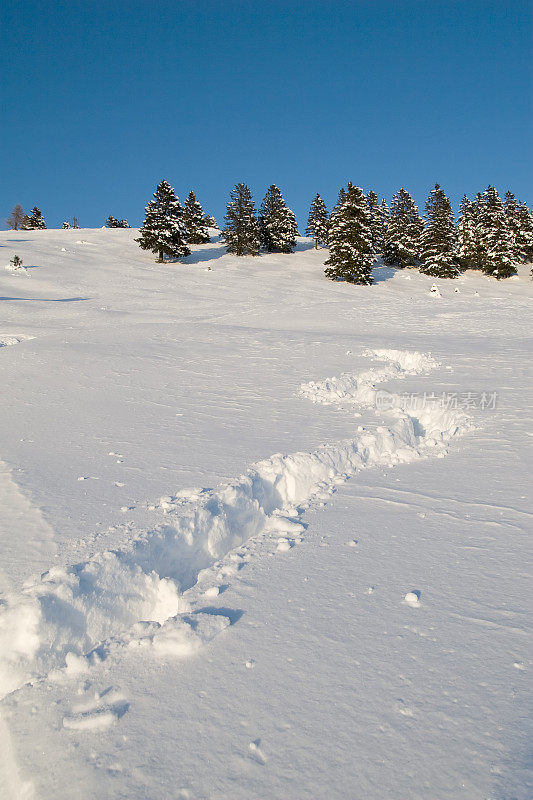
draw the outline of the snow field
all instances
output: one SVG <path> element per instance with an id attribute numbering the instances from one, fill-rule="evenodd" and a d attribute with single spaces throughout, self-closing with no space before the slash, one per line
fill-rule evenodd
<path id="1" fill-rule="evenodd" d="M 310 453 L 276 454 L 251 466 L 239 480 L 214 490 L 183 490 L 174 497 L 161 497 L 160 508 L 169 516 L 169 523 L 136 537 L 127 548 L 101 551 L 87 561 L 68 568 L 54 567 L 43 574 L 40 580 L 25 586 L 19 595 L 8 594 L 0 611 L 0 692 L 4 695 L 31 679 L 65 666 L 67 672 L 80 669 L 80 658 L 87 656 L 87 665 L 99 658 L 98 647 L 112 641 L 112 647 L 151 647 L 155 655 L 182 657 L 195 652 L 201 644 L 231 624 L 224 615 L 192 614 L 186 591 L 201 581 L 208 570 L 238 546 L 263 533 L 277 535 L 277 551 L 288 551 L 304 528 L 298 518 L 312 501 L 327 499 L 335 485 L 353 476 L 359 469 L 405 463 L 429 455 L 444 455 L 449 439 L 467 430 L 471 423 L 463 411 L 443 411 L 436 402 L 427 404 L 415 417 L 407 414 L 398 397 L 386 414 L 388 424 L 369 431 L 360 426 L 354 439 L 324 446 Z M 301 396 L 323 403 L 350 403 L 373 407 L 378 383 L 436 369 L 439 364 L 428 354 L 393 350 L 374 350 L 366 355 L 386 363 L 384 367 L 300 387 Z M 100 721 L 112 719 L 107 711 Z M 218 588 L 207 587 L 206 594 Z"/>

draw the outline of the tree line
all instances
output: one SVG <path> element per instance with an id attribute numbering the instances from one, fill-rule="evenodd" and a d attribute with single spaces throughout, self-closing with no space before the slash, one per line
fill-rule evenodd
<path id="1" fill-rule="evenodd" d="M 411 267 L 433 277 L 456 279 L 465 269 L 477 269 L 500 280 L 516 274 L 516 264 L 533 260 L 533 217 L 528 207 L 508 191 L 503 202 L 493 185 L 471 200 L 465 195 L 461 203 L 459 220 L 456 226 L 451 203 L 439 183 L 431 190 L 422 217 L 410 194 L 403 187 L 393 196 L 390 208 L 372 190 L 365 194 L 361 188 L 349 183 L 339 191 L 338 201 L 329 216 L 323 198 L 317 193 L 311 205 L 305 234 L 315 239 L 315 247 L 329 248 L 325 273 L 330 279 L 365 285 L 372 284 L 372 267 L 380 257 L 384 264 L 400 269 Z M 257 212 L 249 187 L 239 182 L 231 192 L 221 233 L 228 252 L 239 256 L 258 255 L 260 251 L 286 253 L 294 252 L 298 232 L 295 215 L 287 205 L 278 186 L 270 185 Z M 137 240 L 142 248 L 153 251 L 161 261 L 166 257 L 177 258 L 190 254 L 188 244 L 207 242 L 206 216 L 192 191 L 183 208 L 173 189 L 165 180 L 156 189 Z"/>
<path id="2" fill-rule="evenodd" d="M 465 269 L 476 269 L 499 280 L 517 274 L 517 264 L 533 260 L 533 216 L 528 207 L 508 190 L 503 201 L 495 187 L 491 186 L 471 200 L 465 195 L 462 200 L 457 225 L 450 201 L 439 183 L 430 191 L 423 216 L 409 193 L 402 187 L 393 197 L 390 207 L 371 190 L 366 195 L 361 188 L 350 183 L 339 191 L 337 202 L 330 215 L 319 193 L 311 203 L 305 234 L 314 239 L 316 248 L 327 247 L 329 251 L 324 273 L 331 279 L 366 285 L 372 284 L 372 267 L 380 257 L 384 264 L 400 269 L 415 268 L 429 276 L 456 279 Z M 239 182 L 230 194 L 221 234 L 228 252 L 238 256 L 257 255 L 261 252 L 291 253 L 295 250 L 298 231 L 295 215 L 287 205 L 279 188 L 274 184 L 269 187 L 257 212 L 249 187 Z M 218 228 L 215 219 L 204 211 L 192 190 L 182 205 L 170 183 L 163 180 L 157 187 L 152 199 L 145 209 L 145 218 L 136 240 L 142 248 L 156 254 L 159 261 L 184 257 L 190 254 L 190 245 L 210 242 L 209 228 Z M 36 206 L 26 215 L 18 204 L 7 221 L 10 228 L 27 230 L 47 228 L 41 212 Z M 110 228 L 129 228 L 127 221 L 110 215 L 105 224 Z M 74 218 L 72 227 L 78 227 L 78 220 Z"/>

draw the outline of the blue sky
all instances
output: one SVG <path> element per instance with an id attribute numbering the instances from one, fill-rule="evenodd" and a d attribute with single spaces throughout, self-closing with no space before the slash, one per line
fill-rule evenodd
<path id="1" fill-rule="evenodd" d="M 38 204 L 51 228 L 76 214 L 83 226 L 100 227 L 110 213 L 137 225 L 159 179 L 169 179 L 182 199 L 192 187 L 206 210 L 222 220 L 229 192 L 237 181 L 248 182 L 258 204 L 269 184 L 277 183 L 304 227 L 310 201 L 318 190 L 330 208 L 347 180 L 388 198 L 403 185 L 421 206 L 435 181 L 440 181 L 456 208 L 463 193 L 473 195 L 491 182 L 503 193 L 508 187 L 531 206 L 533 202 L 532 123 L 532 7 L 529 1 L 457 0 L 355 0 L 351 2 L 223 2 L 197 1 L 33 2 L 2 0 L 0 9 L 1 117 L 2 168 L 0 216 L 3 221 L 17 201 L 26 209 Z"/>

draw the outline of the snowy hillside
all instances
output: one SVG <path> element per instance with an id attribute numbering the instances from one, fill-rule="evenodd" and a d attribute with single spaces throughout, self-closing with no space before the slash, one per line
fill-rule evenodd
<path id="1" fill-rule="evenodd" d="M 63 800 L 98 798 L 209 800 L 398 800 L 528 800 L 533 792 L 528 759 L 531 591 L 526 565 L 531 553 L 532 317 L 533 284 L 527 267 L 505 282 L 468 271 L 455 281 L 437 280 L 413 271 L 376 267 L 373 287 L 334 283 L 323 276 L 326 252 L 300 237 L 295 254 L 230 257 L 216 236 L 178 263 L 157 263 L 133 241 L 138 232 L 126 228 L 0 232 L 0 359 L 1 363 L 0 496 L 0 798 Z M 15 253 L 23 259 L 24 270 L 7 269 Z"/>

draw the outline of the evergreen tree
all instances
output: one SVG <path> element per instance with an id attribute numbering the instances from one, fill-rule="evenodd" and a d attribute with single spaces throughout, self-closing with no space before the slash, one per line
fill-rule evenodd
<path id="1" fill-rule="evenodd" d="M 518 204 L 517 214 L 519 237 L 518 241 L 523 255 L 524 261 L 529 262 L 533 261 L 533 216 L 528 207 L 524 202 L 519 201 Z"/>
<path id="2" fill-rule="evenodd" d="M 336 208 L 342 206 L 346 200 L 347 199 L 348 191 L 343 187 L 342 186 L 339 190 L 337 203 Z"/>
<path id="3" fill-rule="evenodd" d="M 384 264 L 398 268 L 415 267 L 420 264 L 420 241 L 424 226 L 417 207 L 411 196 L 405 189 L 401 188 L 393 197 L 384 236 L 383 255 Z"/>
<path id="4" fill-rule="evenodd" d="M 385 199 L 382 199 L 379 208 L 379 236 L 381 240 L 381 252 L 383 253 L 384 248 L 386 239 L 389 221 L 389 209 Z"/>
<path id="5" fill-rule="evenodd" d="M 435 184 L 435 188 L 431 192 L 427 200 L 425 212 L 426 226 L 421 238 L 421 272 L 434 277 L 447 278 L 456 278 L 459 274 L 458 261 L 456 255 L 456 235 L 454 217 L 450 202 L 439 184 Z"/>
<path id="6" fill-rule="evenodd" d="M 350 283 L 366 285 L 372 284 L 372 266 L 375 260 L 372 252 L 371 229 L 371 221 L 365 196 L 361 188 L 356 187 L 349 183 L 342 203 L 336 207 L 331 216 L 329 228 L 329 243 L 330 255 L 326 262 L 327 268 L 325 272 L 326 276 L 334 280 L 345 280 Z"/>
<path id="7" fill-rule="evenodd" d="M 306 235 L 315 239 L 315 250 L 320 245 L 326 246 L 328 241 L 328 218 L 326 206 L 321 196 L 317 193 L 311 205 L 306 230 Z"/>
<path id="8" fill-rule="evenodd" d="M 29 215 L 25 215 L 23 221 L 21 225 L 21 229 L 26 230 L 42 229 L 46 229 L 46 224 L 41 212 L 38 207 L 34 207 Z"/>
<path id="9" fill-rule="evenodd" d="M 130 228 L 130 227 L 126 219 L 122 219 L 120 220 L 110 215 L 106 222 L 106 227 L 111 228 Z"/>
<path id="10" fill-rule="evenodd" d="M 387 225 L 388 213 L 388 208 L 384 199 L 380 205 L 376 193 L 371 189 L 367 195 L 367 202 L 371 223 L 371 229 L 372 249 L 375 254 L 381 254 L 383 250 L 384 246 L 385 233 Z"/>
<path id="11" fill-rule="evenodd" d="M 513 253 L 515 261 L 520 262 L 524 262 L 530 260 L 533 255 L 533 224 L 529 210 L 525 204 L 518 201 L 512 193 L 508 191 L 505 196 L 505 200 L 504 205 L 509 228 L 513 241 Z"/>
<path id="12" fill-rule="evenodd" d="M 35 206 L 32 210 L 30 218 L 33 226 L 36 229 L 46 229 L 46 224 L 42 214 L 39 208 Z"/>
<path id="13" fill-rule="evenodd" d="M 79 223 L 79 219 L 75 216 L 73 218 L 72 224 L 72 228 L 75 229 L 79 229 L 80 227 Z"/>
<path id="14" fill-rule="evenodd" d="M 216 220 L 212 215 L 206 214 L 204 216 L 204 223 L 205 227 L 209 228 L 213 228 L 219 230 L 219 228 L 218 224 Z"/>
<path id="15" fill-rule="evenodd" d="M 21 205 L 16 203 L 10 216 L 6 221 L 9 228 L 13 230 L 17 230 L 21 228 L 25 218 L 25 215 Z"/>
<path id="16" fill-rule="evenodd" d="M 231 193 L 225 217 L 226 224 L 221 233 L 226 245 L 227 252 L 240 256 L 249 255 L 257 255 L 260 247 L 260 233 L 258 221 L 256 217 L 254 204 L 250 190 L 245 184 L 239 183 Z"/>
<path id="17" fill-rule="evenodd" d="M 482 196 L 482 201 L 479 211 L 479 232 L 482 258 L 481 265 L 485 274 L 494 276 L 498 279 L 506 278 L 516 274 L 515 259 L 515 244 L 504 206 L 495 187 L 489 185 Z"/>
<path id="18" fill-rule="evenodd" d="M 194 192 L 191 190 L 184 204 L 184 220 L 187 233 L 187 242 L 193 244 L 201 244 L 209 242 L 210 238 L 205 221 L 205 216 L 201 205 L 196 199 Z"/>
<path id="19" fill-rule="evenodd" d="M 62 229 L 70 229 L 70 223 L 68 221 L 64 221 L 62 225 Z"/>
<path id="20" fill-rule="evenodd" d="M 259 213 L 259 221 L 261 240 L 261 244 L 267 252 L 291 253 L 295 249 L 298 232 L 295 215 L 287 206 L 281 192 L 277 186 L 271 185 L 267 191 Z"/>
<path id="21" fill-rule="evenodd" d="M 477 229 L 476 212 L 476 204 L 468 199 L 465 193 L 461 202 L 460 209 L 459 220 L 457 228 L 457 237 L 458 247 L 457 256 L 462 270 L 478 268 L 479 254 L 479 238 Z"/>
<path id="22" fill-rule="evenodd" d="M 146 216 L 140 231 L 140 236 L 136 240 L 142 249 L 151 251 L 158 254 L 158 261 L 164 261 L 164 257 L 178 258 L 189 255 L 190 251 L 186 243 L 187 233 L 183 218 L 183 209 L 173 189 L 164 179 L 157 187 L 152 200 L 145 209 Z"/>

